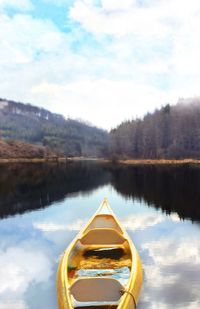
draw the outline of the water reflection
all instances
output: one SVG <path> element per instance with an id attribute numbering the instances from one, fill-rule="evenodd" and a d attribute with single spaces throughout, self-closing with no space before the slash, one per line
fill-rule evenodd
<path id="1" fill-rule="evenodd" d="M 189 224 L 179 223 L 169 224 L 170 228 L 167 227 L 167 222 L 164 222 L 160 228 L 166 229 L 164 235 L 161 230 L 158 241 L 151 237 L 140 245 L 143 258 L 143 264 L 145 276 L 143 289 L 143 293 L 139 308 L 191 308 L 195 309 L 200 308 L 199 290 L 200 286 L 200 267 L 200 252 L 199 235 L 196 234 L 195 227 Z M 156 235 L 159 231 L 155 229 Z M 185 230 L 183 230 L 183 225 L 185 226 Z"/>
<path id="2" fill-rule="evenodd" d="M 11 234 L 11 227 L 8 235 L 1 230 L 1 238 L 5 236 L 3 249 L 1 247 L 0 254 L 0 308 L 7 308 L 11 309 L 13 308 L 20 309 L 29 308 L 26 299 L 26 295 L 37 289 L 37 294 L 40 292 L 39 286 L 47 286 L 50 281 L 52 286 L 52 291 L 48 290 L 46 294 L 47 300 L 50 292 L 56 296 L 54 290 L 54 284 L 52 285 L 54 278 L 53 260 L 51 254 L 48 254 L 48 248 L 39 237 L 36 240 L 31 234 L 27 235 L 20 234 L 19 227 L 18 225 L 18 231 Z M 32 308 L 34 308 L 35 300 L 39 302 L 38 297 L 31 301 L 33 304 Z M 12 237 L 12 246 L 9 242 L 9 236 Z M 54 305 L 48 308 L 56 308 L 56 303 L 54 300 Z M 27 237 L 29 239 L 23 239 Z M 36 307 L 40 309 L 40 306 Z M 53 298 L 51 300 L 52 303 Z"/>
<path id="3" fill-rule="evenodd" d="M 180 167 L 166 166 L 139 166 L 125 167 L 123 166 L 115 168 L 112 167 L 112 184 L 119 193 L 127 197 L 142 199 L 149 205 L 158 208 L 160 208 L 164 211 L 169 214 L 172 212 L 177 212 L 182 219 L 189 218 L 196 221 L 200 221 L 200 209 L 198 206 L 200 198 L 200 167 L 188 166 Z"/>
<path id="4" fill-rule="evenodd" d="M 78 163 L 56 164 L 22 164 L 0 165 L 0 217 L 3 218 L 9 215 L 26 212 L 25 211 L 43 208 L 52 204 L 53 202 L 63 200 L 67 195 L 80 192 L 89 192 L 107 183 L 109 179 L 109 175 L 100 167 L 102 166 L 84 162 L 85 163 L 77 162 Z"/>
<path id="5" fill-rule="evenodd" d="M 106 165 L 86 164 L 81 164 L 38 166 L 34 165 L 1 167 L 0 172 L 0 198 L 1 216 L 14 215 L 0 220 L 0 309 L 57 309 L 55 280 L 59 257 L 70 242 L 87 221 L 97 208 L 103 197 L 107 196 L 114 211 L 128 232 L 139 251 L 143 263 L 144 273 L 144 283 L 138 309 L 168 309 L 172 308 L 195 309 L 200 308 L 199 292 L 200 288 L 200 233 L 199 224 L 190 222 L 199 220 L 198 198 L 200 198 L 199 188 L 200 182 L 200 171 L 194 168 L 142 167 L 127 167 Z M 36 211 L 28 212 L 23 212 L 27 209 Z"/>
<path id="6" fill-rule="evenodd" d="M 7 216 L 31 210 L 42 208 L 50 205 L 56 201 L 61 201 L 67 196 L 72 194 L 83 193 L 88 194 L 92 191 L 104 185 L 111 184 L 119 193 L 128 198 L 143 200 L 149 205 L 158 208 L 160 208 L 168 214 L 177 213 L 181 219 L 189 218 L 193 221 L 200 221 L 200 209 L 198 205 L 200 198 L 200 168 L 189 166 L 184 167 L 160 166 L 133 166 L 129 167 L 125 166 L 105 164 L 97 164 L 89 162 L 73 162 L 75 163 L 57 164 L 25 164 L 0 165 L 0 217 L 3 218 Z"/>

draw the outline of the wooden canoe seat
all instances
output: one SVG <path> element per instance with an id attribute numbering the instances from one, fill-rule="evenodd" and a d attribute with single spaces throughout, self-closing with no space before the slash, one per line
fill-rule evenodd
<path id="1" fill-rule="evenodd" d="M 119 245 L 123 244 L 126 240 L 119 232 L 114 229 L 110 228 L 102 229 L 104 228 L 94 228 L 96 229 L 89 230 L 80 240 L 80 242 L 84 245 Z"/>
<path id="2" fill-rule="evenodd" d="M 77 280 L 73 283 L 73 284 L 70 289 L 70 293 L 72 294 L 76 301 L 81 302 L 118 302 L 122 294 L 120 292 L 123 288 L 123 286 L 116 279 L 108 278 L 82 278 Z"/>
<path id="3" fill-rule="evenodd" d="M 92 222 L 89 226 L 87 230 L 87 231 L 96 228 L 112 228 L 117 230 L 118 232 L 123 233 L 120 227 L 112 215 L 108 214 L 98 214 L 100 215 L 96 215 L 96 216 Z"/>

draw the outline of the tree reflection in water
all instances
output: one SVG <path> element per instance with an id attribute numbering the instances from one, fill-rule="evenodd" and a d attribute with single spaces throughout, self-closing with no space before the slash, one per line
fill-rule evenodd
<path id="1" fill-rule="evenodd" d="M 167 214 L 174 212 L 178 213 L 179 217 L 183 219 L 187 218 L 193 221 L 200 221 L 200 209 L 199 205 L 200 195 L 200 168 L 193 166 L 130 166 L 103 164 L 92 162 L 74 162 L 62 164 L 22 164 L 0 165 L 0 218 L 20 213 L 49 206 L 54 202 L 63 200 L 66 196 L 79 193 L 87 193 L 92 191 L 103 185 L 110 184 L 115 188 L 117 192 L 126 197 L 135 199 L 144 200 L 148 205 L 156 208 L 160 208 Z"/>

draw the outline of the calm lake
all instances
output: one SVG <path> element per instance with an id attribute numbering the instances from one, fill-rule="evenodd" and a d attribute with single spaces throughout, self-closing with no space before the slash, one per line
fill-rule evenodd
<path id="1" fill-rule="evenodd" d="M 123 166 L 107 164 L 98 164 L 94 162 L 74 162 L 54 164 L 21 164 L 0 165 L 0 304 L 0 309 L 57 309 L 56 288 L 56 273 L 60 256 L 77 233 L 98 208 L 104 197 L 107 197 L 112 208 L 131 237 L 139 252 L 143 265 L 144 277 L 143 286 L 138 309 L 160 309 L 183 308 L 196 309 L 200 307 L 200 168 L 193 166 L 179 167 L 157 166 Z"/>

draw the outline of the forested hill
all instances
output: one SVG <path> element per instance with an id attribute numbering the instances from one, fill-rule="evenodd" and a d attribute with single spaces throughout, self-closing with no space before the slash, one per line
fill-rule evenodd
<path id="1" fill-rule="evenodd" d="M 170 159 L 195 158 L 200 159 L 200 98 L 182 99 L 174 106 L 167 105 L 156 111 L 148 114 L 142 119 L 138 119 L 124 122 L 113 130 L 109 134 L 105 131 L 76 120 L 66 119 L 62 116 L 58 114 L 52 113 L 47 110 L 27 104 L 19 103 L 3 99 L 0 99 L 0 139 L 7 140 L 19 140 L 45 147 L 50 149 L 57 153 L 63 154 L 69 156 L 100 157 L 105 157 L 110 156 L 114 158 L 157 159 L 165 158 Z"/>
<path id="2" fill-rule="evenodd" d="M 196 98 L 192 99 L 180 99 L 177 104 L 173 106 L 167 105 L 151 114 L 147 114 L 144 118 L 125 122 L 120 125 L 115 129 L 111 131 L 111 138 L 110 151 L 112 156 L 118 158 L 157 159 L 163 158 L 170 159 L 195 158 L 200 159 L 200 98 Z"/>
<path id="3" fill-rule="evenodd" d="M 0 99 L 0 138 L 6 140 L 20 140 L 34 144 L 34 143 L 39 145 L 46 146 L 60 154 L 64 154 L 68 156 L 74 156 L 101 157 L 107 155 L 108 145 L 108 133 L 105 131 L 76 120 L 66 119 L 62 116 L 58 114 L 52 113 L 47 110 L 27 104 L 19 103 L 3 99 Z"/>

